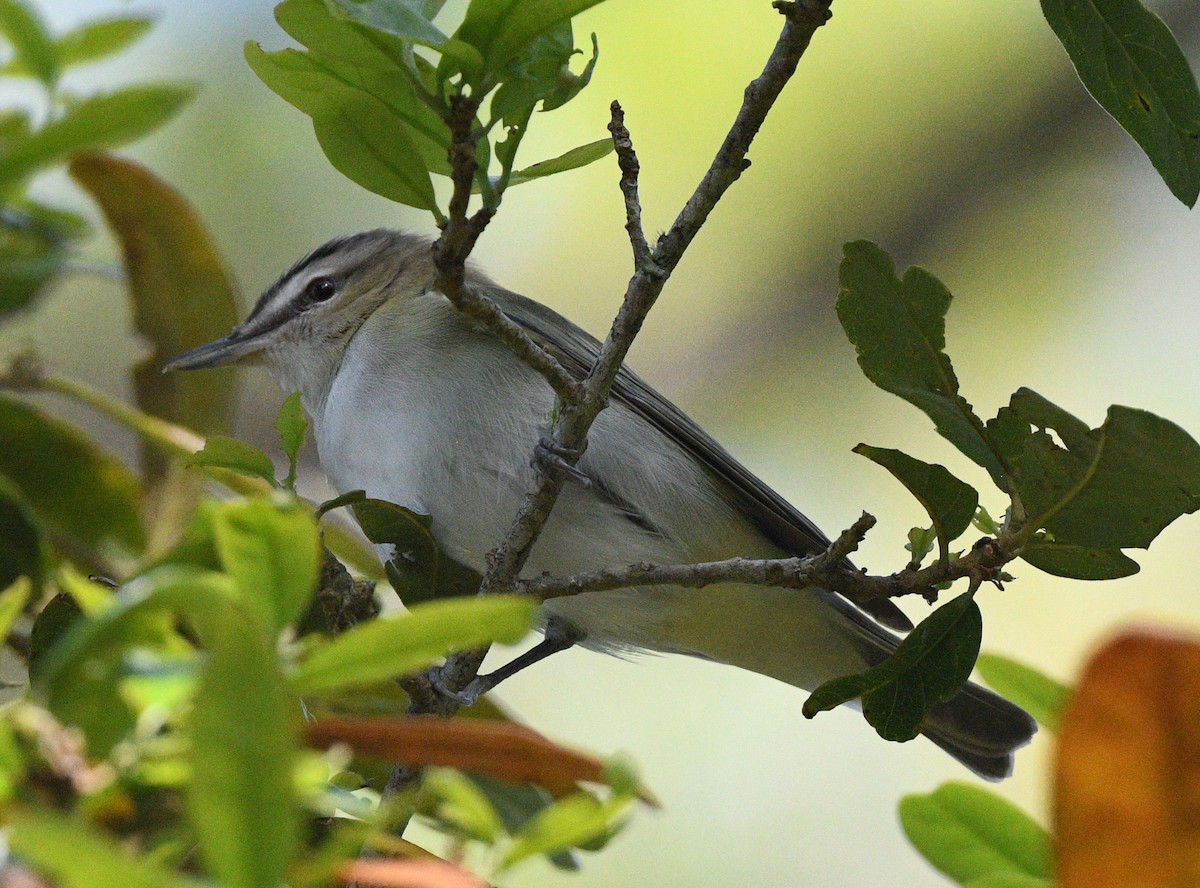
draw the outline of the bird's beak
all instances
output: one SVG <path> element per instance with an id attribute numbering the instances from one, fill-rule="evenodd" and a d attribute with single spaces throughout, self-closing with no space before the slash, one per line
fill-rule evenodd
<path id="1" fill-rule="evenodd" d="M 241 334 L 236 330 L 227 336 L 196 348 L 177 356 L 164 365 L 163 372 L 208 368 L 237 363 L 266 347 L 268 338 L 266 333 L 251 335 Z"/>

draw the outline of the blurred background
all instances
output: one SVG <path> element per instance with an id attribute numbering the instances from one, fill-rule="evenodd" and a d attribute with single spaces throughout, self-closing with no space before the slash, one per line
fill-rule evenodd
<path id="1" fill-rule="evenodd" d="M 983 4 L 928 0 L 921 5 L 838 2 L 754 146 L 751 167 L 715 213 L 666 290 L 633 352 L 631 364 L 832 535 L 868 509 L 881 520 L 856 560 L 879 573 L 901 568 L 908 527 L 926 520 L 918 505 L 880 468 L 849 452 L 861 440 L 943 463 L 979 487 L 994 515 L 1004 503 L 918 412 L 863 379 L 833 314 L 842 242 L 867 237 L 892 252 L 899 268 L 923 264 L 955 293 L 946 336 L 964 394 L 986 418 L 1025 384 L 1096 426 L 1111 402 L 1147 408 L 1200 435 L 1197 358 L 1200 219 L 1176 201 L 1129 138 L 1086 95 L 1034 2 Z M 928 743 L 884 744 L 854 712 L 802 718 L 803 693 L 757 676 L 682 658 L 617 659 L 570 651 L 507 682 L 499 697 L 553 738 L 601 752 L 629 751 L 664 804 L 662 812 L 640 814 L 611 847 L 569 876 L 532 863 L 505 882 L 517 886 L 937 886 L 947 884 L 908 847 L 895 818 L 896 800 L 951 779 L 974 779 Z M 272 49 L 287 45 L 266 0 L 116 3 L 111 0 L 41 0 L 41 13 L 60 29 L 106 13 L 153 12 L 159 25 L 137 49 L 74 76 L 79 91 L 155 78 L 198 81 L 201 95 L 175 122 L 127 152 L 180 189 L 197 206 L 241 284 L 244 309 L 291 261 L 329 237 L 385 224 L 435 234 L 431 219 L 361 191 L 325 163 L 306 118 L 262 87 L 241 59 L 246 39 Z M 651 235 L 667 227 L 706 166 L 778 33 L 779 18 L 766 3 L 610 0 L 579 18 L 577 40 L 597 32 L 602 54 L 591 86 L 568 108 L 535 118 L 519 166 L 605 136 L 609 102 L 620 99 L 640 158 L 646 227 Z M 474 256 L 501 284 L 548 303 L 602 336 L 631 271 L 615 163 L 611 158 L 580 171 L 513 189 Z M 1198 523 L 1186 518 L 1162 534 L 1135 577 L 1103 584 L 1061 581 L 1017 563 L 1018 582 L 982 592 L 987 650 L 1012 655 L 1068 681 L 1096 643 L 1119 626 L 1144 621 L 1194 631 L 1200 619 L 1194 564 Z M 127 394 L 127 367 L 145 354 L 131 327 L 120 283 L 90 274 L 70 279 L 0 334 L 0 353 L 35 344 L 57 370 Z M 1023 752 L 1003 793 L 1044 821 L 1053 744 L 1044 734 Z M 243 378 L 241 434 L 273 450 L 270 422 L 283 395 L 253 371 Z M 1159 7 L 1196 63 L 1198 23 L 1193 2 Z M 97 216 L 65 177 L 48 176 L 36 193 Z M 124 453 L 133 442 L 86 413 L 75 417 Z M 115 246 L 98 239 L 85 262 L 115 268 Z M 326 490 L 314 462 L 303 489 L 316 498 Z M 916 619 L 926 606 L 904 604 Z"/>

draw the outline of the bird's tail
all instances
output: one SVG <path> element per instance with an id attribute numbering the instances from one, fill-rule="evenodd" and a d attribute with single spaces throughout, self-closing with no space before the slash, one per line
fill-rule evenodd
<path id="1" fill-rule="evenodd" d="M 1003 779 L 1012 773 L 1014 752 L 1028 743 L 1037 729 L 1035 722 L 1025 711 L 1001 697 L 969 681 L 955 697 L 931 708 L 921 732 L 938 746 L 975 773 L 989 780 Z"/>

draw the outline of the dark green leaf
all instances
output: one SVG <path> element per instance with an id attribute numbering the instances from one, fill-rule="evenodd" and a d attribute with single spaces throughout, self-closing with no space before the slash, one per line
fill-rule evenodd
<path id="1" fill-rule="evenodd" d="M 249 476 L 263 478 L 272 484 L 276 484 L 273 464 L 269 457 L 256 447 L 240 440 L 220 435 L 215 435 L 208 438 L 203 449 L 190 458 L 189 465 L 203 467 L 215 467 L 227 469 Z"/>
<path id="2" fill-rule="evenodd" d="M 58 888 L 199 888 L 200 883 L 177 874 L 145 858 L 132 857 L 114 841 L 81 819 L 73 819 L 45 810 L 34 812 L 18 809 L 10 812 L 7 842 L 11 852 L 37 872 L 50 877 Z"/>
<path id="3" fill-rule="evenodd" d="M 68 32 L 57 41 L 56 49 L 60 65 L 65 68 L 98 60 L 122 51 L 142 38 L 152 28 L 153 20 L 146 18 L 114 18 L 86 23 Z"/>
<path id="4" fill-rule="evenodd" d="M 138 481 L 125 467 L 94 446 L 75 429 L 45 415 L 21 401 L 0 397 L 0 472 L 37 522 L 74 537 L 91 548 L 116 543 L 136 552 L 144 543 L 144 533 L 138 513 Z"/>
<path id="5" fill-rule="evenodd" d="M 135 140 L 160 126 L 173 116 L 192 95 L 194 89 L 184 86 L 140 86 L 85 99 L 73 105 L 67 113 L 22 140 L 14 142 L 9 153 L 0 162 L 0 190 L 8 189 L 38 170 L 62 161 L 69 155 L 86 149 L 121 145 Z"/>
<path id="6" fill-rule="evenodd" d="M 347 685 L 360 685 L 391 677 L 410 674 L 432 664 L 453 651 L 473 649 L 494 642 L 511 644 L 521 639 L 533 625 L 538 603 L 529 599 L 513 596 L 492 596 L 481 598 L 456 599 L 419 605 L 406 614 L 382 617 L 349 630 L 322 647 L 313 647 L 293 675 L 293 684 L 300 693 L 320 692 Z"/>
<path id="7" fill-rule="evenodd" d="M 502 821 L 506 830 L 511 834 L 517 833 L 531 820 L 554 802 L 553 797 L 543 788 L 530 784 L 511 784 L 483 774 L 470 774 L 472 780 L 487 797 Z M 549 853 L 548 860 L 559 869 L 578 872 L 580 866 L 574 855 L 567 850 Z"/>
<path id="8" fill-rule="evenodd" d="M 59 72 L 59 63 L 51 36 L 36 14 L 24 3 L 14 0 L 0 0 L 0 33 L 10 42 L 22 70 L 31 74 L 47 85 L 52 85 L 57 79 Z"/>
<path id="9" fill-rule="evenodd" d="M 1056 544 L 1096 549 L 1146 548 L 1164 527 L 1183 514 L 1200 509 L 1200 445 L 1178 426 L 1148 412 L 1119 406 L 1110 407 L 1104 426 L 1089 432 L 1083 423 L 1033 392 L 1023 388 L 1013 395 L 1007 412 L 1021 420 L 1024 439 L 1019 454 L 1008 459 L 1032 528 L 1049 530 Z M 1005 433 L 1012 443 L 1019 440 L 1012 432 Z M 1017 452 L 1011 442 L 1005 446 Z"/>
<path id="10" fill-rule="evenodd" d="M 887 469 L 906 487 L 921 504 L 932 520 L 940 545 L 941 559 L 949 558 L 949 545 L 969 527 L 978 505 L 978 494 L 974 488 L 954 476 L 941 465 L 929 464 L 911 457 L 901 451 L 860 444 L 853 450 Z"/>
<path id="11" fill-rule="evenodd" d="M 1021 550 L 1020 557 L 1033 566 L 1052 575 L 1085 580 L 1104 580 L 1121 578 L 1135 574 L 1140 570 L 1138 563 L 1117 549 L 1092 548 L 1051 542 L 1036 542 L 1025 545 Z"/>
<path id="12" fill-rule="evenodd" d="M 30 647 L 27 663 L 30 681 L 34 683 L 40 681 L 42 667 L 45 661 L 45 656 L 73 625 L 83 617 L 83 612 L 72 596 L 65 592 L 59 592 L 43 607 L 34 620 L 30 636 Z"/>
<path id="13" fill-rule="evenodd" d="M 436 48 L 442 45 L 448 38 L 432 22 L 426 8 L 428 4 L 421 0 L 326 0 L 326 4 L 334 15 L 391 34 L 404 40 Z"/>
<path id="14" fill-rule="evenodd" d="M 299 703 L 289 692 L 274 651 L 274 640 L 263 633 L 252 613 L 244 612 L 222 627 L 219 640 L 210 644 L 189 724 L 192 772 L 188 795 L 191 818 L 207 870 L 224 885 L 233 888 L 277 888 L 300 839 L 299 813 L 293 788 L 293 771 L 297 744 L 295 724 L 300 714 Z"/>
<path id="15" fill-rule="evenodd" d="M 0 478 L 0 589 L 8 587 L 13 581 L 22 576 L 29 578 L 35 588 L 40 590 L 43 576 L 43 555 L 40 537 L 36 525 L 18 497 L 9 494 L 5 489 L 9 486 Z"/>
<path id="16" fill-rule="evenodd" d="M 15 226 L 8 224 L 0 224 L 0 317 L 26 307 L 36 299 L 62 270 L 68 255 L 65 240 L 55 233 L 34 225 Z"/>
<path id="17" fill-rule="evenodd" d="M 1189 207 L 1194 206 L 1200 191 L 1200 93 L 1186 57 L 1168 27 L 1138 0 L 1042 0 L 1042 11 L 1070 57 L 1079 76 L 1093 97 L 1141 146 L 1174 195 Z"/>
<path id="18" fill-rule="evenodd" d="M 560 25 L 579 13 L 598 4 L 602 0 L 472 0 L 462 24 L 454 37 L 475 47 L 483 58 L 486 70 L 495 74 L 501 72 L 508 63 L 528 50 L 536 38 Z"/>
<path id="19" fill-rule="evenodd" d="M 559 157 L 539 162 L 514 173 L 509 182 L 510 187 L 540 178 L 583 167 L 610 154 L 613 150 L 613 145 L 610 139 L 602 139 L 570 150 Z"/>
<path id="20" fill-rule="evenodd" d="M 804 703 L 803 712 L 807 718 L 861 696 L 864 716 L 884 739 L 900 742 L 910 740 L 920 732 L 926 714 L 931 707 L 950 698 L 960 690 L 968 678 L 978 653 L 982 634 L 982 619 L 972 594 L 962 594 L 937 610 L 918 625 L 900 644 L 889 658 L 865 672 L 828 681 L 817 688 Z"/>
<path id="21" fill-rule="evenodd" d="M 260 612 L 266 624 L 278 631 L 298 618 L 306 609 L 312 598 L 317 581 L 321 549 L 315 520 L 297 501 L 257 498 L 224 503 L 215 513 L 213 523 L 215 546 L 224 570 L 238 581 L 248 606 Z"/>
<path id="22" fill-rule="evenodd" d="M 984 433 L 984 425 L 958 391 L 958 383 L 949 358 L 945 353 L 944 319 L 952 297 L 942 283 L 918 266 L 907 269 L 902 280 L 896 276 L 891 258 L 875 244 L 865 241 L 847 242 L 839 271 L 840 289 L 836 309 L 845 332 L 857 350 L 860 367 L 873 384 L 914 404 L 933 420 L 938 431 L 967 456 L 988 470 L 999 487 L 1005 488 L 1005 469 Z"/>
<path id="23" fill-rule="evenodd" d="M 901 823 L 909 839 L 933 866 L 960 883 L 994 874 L 1012 872 L 1036 878 L 1051 878 L 1051 848 L 1048 834 L 1026 814 L 993 792 L 963 783 L 945 783 L 929 795 L 910 795 L 900 800 L 899 811 Z"/>
<path id="24" fill-rule="evenodd" d="M 1025 709 L 1047 730 L 1057 733 L 1061 718 L 1070 694 L 1068 687 L 1036 670 L 1008 658 L 986 653 L 979 656 L 977 667 L 985 682 L 998 693 Z"/>
<path id="25" fill-rule="evenodd" d="M 308 431 L 308 422 L 299 392 L 295 392 L 287 398 L 281 408 L 276 420 L 276 428 L 280 436 L 283 450 L 289 460 L 289 469 L 285 484 L 286 489 L 294 490 L 299 452 L 303 446 Z"/>

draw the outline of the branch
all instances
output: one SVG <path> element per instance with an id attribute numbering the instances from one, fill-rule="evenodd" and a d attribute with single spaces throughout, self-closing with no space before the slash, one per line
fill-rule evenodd
<path id="1" fill-rule="evenodd" d="M 643 263 L 636 266 L 621 306 L 597 360 L 584 383 L 586 395 L 578 402 L 563 399 L 550 434 L 555 451 L 572 464 L 582 455 L 590 426 L 604 406 L 629 348 L 670 275 L 712 209 L 746 167 L 744 154 L 807 47 L 814 32 L 829 19 L 829 0 L 798 0 L 773 4 L 785 19 L 781 34 L 760 76 L 746 88 L 743 104 L 712 165 L 670 229 Z M 496 594 L 512 590 L 567 478 L 565 471 L 545 471 L 536 490 L 526 497 L 508 534 L 491 557 L 479 594 Z M 636 179 L 628 163 L 634 152 L 617 108 L 614 114 L 613 133 L 623 172 L 623 189 L 627 202 L 627 218 L 637 262 L 639 247 L 632 231 L 640 231 L 640 213 L 635 186 Z M 450 688 L 463 688 L 475 675 L 487 651 L 474 651 L 452 657 L 443 669 L 442 682 Z"/>
<path id="2" fill-rule="evenodd" d="M 623 588 L 662 585 L 692 588 L 728 583 L 796 589 L 818 588 L 838 593 L 860 606 L 885 598 L 916 594 L 933 601 L 942 585 L 967 576 L 975 589 L 983 582 L 998 582 L 1001 577 L 1000 568 L 1018 554 L 1014 543 L 1004 538 L 984 538 L 965 556 L 922 568 L 908 568 L 887 576 L 871 576 L 845 568 L 843 560 L 857 548 L 876 521 L 873 516 L 865 513 L 823 552 L 813 556 L 766 559 L 735 558 L 722 561 L 658 566 L 642 562 L 623 568 L 592 571 L 565 577 L 546 576 L 518 581 L 516 591 L 544 600 Z"/>

